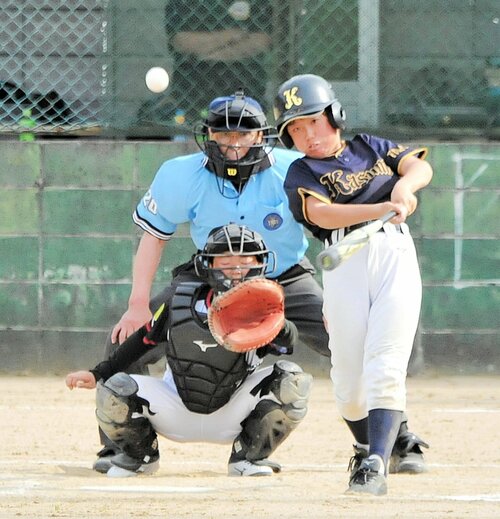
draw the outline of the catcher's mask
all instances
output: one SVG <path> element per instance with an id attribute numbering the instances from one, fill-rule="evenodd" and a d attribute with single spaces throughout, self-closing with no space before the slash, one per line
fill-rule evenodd
<path id="1" fill-rule="evenodd" d="M 292 120 L 308 117 L 325 112 L 332 127 L 341 129 L 345 129 L 346 113 L 337 99 L 330 83 L 321 77 L 313 74 L 304 74 L 292 77 L 281 85 L 274 103 L 274 115 L 280 141 L 288 148 L 292 148 L 294 144 L 286 128 Z"/>
<path id="2" fill-rule="evenodd" d="M 225 226 L 217 227 L 210 232 L 204 249 L 194 257 L 194 264 L 196 272 L 201 278 L 206 280 L 217 293 L 225 291 L 238 283 L 253 277 L 261 277 L 274 271 L 275 265 L 275 253 L 267 249 L 261 236 L 256 232 L 252 231 L 246 227 L 235 224 L 230 224 Z M 214 257 L 233 256 L 255 256 L 259 264 L 251 266 L 247 265 L 229 268 L 213 268 Z M 236 274 L 242 270 L 249 270 L 244 276 L 227 277 L 227 270 L 234 270 Z"/>
<path id="3" fill-rule="evenodd" d="M 233 95 L 215 98 L 209 105 L 207 119 L 197 124 L 194 129 L 195 142 L 208 158 L 207 166 L 219 179 L 232 181 L 239 193 L 250 176 L 266 169 L 270 166 L 269 154 L 276 143 L 277 136 L 271 133 L 273 127 L 269 125 L 261 105 L 254 99 L 247 96 L 240 90 Z M 230 148 L 235 151 L 237 158 L 230 160 L 225 156 L 217 142 L 210 139 L 209 132 L 260 132 L 260 136 L 248 146 L 249 150 L 246 154 L 238 155 L 241 145 L 236 146 L 228 144 L 223 146 L 225 149 Z M 219 184 L 220 193 L 225 197 L 224 184 L 222 180 Z"/>

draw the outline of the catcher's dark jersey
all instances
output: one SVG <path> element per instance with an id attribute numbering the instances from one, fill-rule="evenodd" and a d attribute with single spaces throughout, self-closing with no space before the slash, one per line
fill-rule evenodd
<path id="1" fill-rule="evenodd" d="M 351 140 L 346 142 L 335 156 L 323 159 L 315 159 L 306 157 L 298 159 L 291 164 L 285 180 L 285 189 L 289 198 L 290 208 L 296 220 L 305 225 L 315 236 L 323 241 L 330 235 L 331 230 L 323 229 L 308 220 L 305 213 L 305 200 L 307 196 L 313 196 L 326 203 L 353 204 L 373 204 L 390 200 L 390 195 L 395 183 L 399 180 L 398 169 L 405 157 L 412 155 L 424 158 L 428 151 L 424 148 L 416 149 L 396 144 L 385 139 L 360 133 Z"/>
<path id="2" fill-rule="evenodd" d="M 218 345 L 212 336 L 206 323 L 206 314 L 199 314 L 194 308 L 193 302 L 199 300 L 200 283 L 186 283 L 177 287 L 171 303 L 167 324 L 169 332 L 166 347 L 166 356 L 179 394 L 185 406 L 191 411 L 204 414 L 212 413 L 227 403 L 234 392 L 253 368 L 246 362 L 246 355 L 229 351 Z"/>

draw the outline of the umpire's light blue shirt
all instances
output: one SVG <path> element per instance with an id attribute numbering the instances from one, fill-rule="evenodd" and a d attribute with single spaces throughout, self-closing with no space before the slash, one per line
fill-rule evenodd
<path id="1" fill-rule="evenodd" d="M 133 215 L 134 222 L 145 231 L 162 240 L 168 240 L 175 232 L 178 224 L 189 222 L 192 240 L 199 250 L 203 249 L 210 231 L 215 227 L 233 222 L 241 225 L 245 225 L 261 234 L 268 248 L 276 253 L 277 261 L 276 269 L 271 277 L 276 277 L 300 261 L 303 257 L 308 246 L 302 225 L 296 222 L 289 208 L 288 201 L 283 185 L 289 164 L 302 155 L 294 151 L 279 149 L 274 149 L 271 155 L 271 167 L 259 173 L 251 175 L 242 193 L 238 196 L 236 189 L 229 181 L 224 181 L 206 168 L 207 157 L 202 153 L 178 157 L 167 161 L 160 167 L 149 189 L 139 203 Z M 220 194 L 222 185 L 225 196 Z"/>

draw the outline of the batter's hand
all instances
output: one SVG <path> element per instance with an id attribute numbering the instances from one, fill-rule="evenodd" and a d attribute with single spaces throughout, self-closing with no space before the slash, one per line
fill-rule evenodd
<path id="1" fill-rule="evenodd" d="M 408 210 L 405 204 L 401 203 L 396 203 L 392 201 L 390 202 L 384 202 L 379 204 L 383 209 L 383 213 L 380 217 L 387 214 L 391 211 L 398 213 L 394 217 L 390 219 L 390 223 L 395 224 L 399 224 L 405 222 L 408 215 Z"/>
<path id="2" fill-rule="evenodd" d="M 66 380 L 65 380 L 67 387 L 71 390 L 77 388 L 94 389 L 96 386 L 96 381 L 94 375 L 89 371 L 85 371 L 83 370 L 70 373 L 66 376 Z"/>
<path id="3" fill-rule="evenodd" d="M 114 345 L 117 341 L 121 345 L 126 339 L 147 322 L 150 322 L 152 318 L 152 314 L 148 306 L 144 307 L 130 307 L 123 315 L 120 320 L 113 329 L 111 335 L 111 341 Z"/>
<path id="4" fill-rule="evenodd" d="M 392 202 L 399 207 L 403 206 L 405 209 L 406 217 L 414 213 L 417 207 L 418 201 L 417 197 L 408 189 L 396 189 L 397 183 L 391 195 L 391 202 Z M 393 222 L 396 223 L 402 223 L 400 222 Z"/>

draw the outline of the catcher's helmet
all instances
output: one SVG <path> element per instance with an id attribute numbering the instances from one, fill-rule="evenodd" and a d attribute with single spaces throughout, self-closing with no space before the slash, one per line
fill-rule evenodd
<path id="1" fill-rule="evenodd" d="M 241 188 L 251 175 L 269 167 L 268 155 L 276 143 L 277 136 L 271 133 L 273 127 L 268 124 L 265 114 L 260 104 L 252 98 L 244 95 L 243 91 L 237 91 L 234 95 L 215 98 L 208 107 L 208 117 L 194 127 L 195 140 L 198 146 L 209 158 L 208 168 L 221 178 L 230 180 Z M 249 151 L 243 156 L 235 160 L 228 160 L 221 151 L 217 143 L 209 139 L 209 129 L 213 132 L 247 132 L 262 131 L 262 140 L 255 144 L 251 145 Z M 219 185 L 224 196 L 223 185 Z"/>
<path id="2" fill-rule="evenodd" d="M 330 83 L 321 77 L 313 74 L 304 74 L 295 76 L 283 83 L 280 87 L 274 103 L 274 115 L 279 136 L 284 145 L 288 148 L 293 148 L 293 142 L 285 127 L 294 119 L 303 118 L 325 112 L 332 127 L 344 129 L 346 117 L 345 112 L 335 95 Z"/>
<path id="3" fill-rule="evenodd" d="M 194 263 L 196 272 L 201 278 L 206 280 L 217 292 L 225 291 L 236 283 L 252 277 L 260 277 L 273 271 L 275 264 L 275 254 L 267 248 L 260 234 L 245 227 L 233 223 L 215 228 L 210 232 L 204 249 L 194 257 Z M 213 259 L 218 256 L 255 256 L 260 264 L 250 267 L 244 266 L 245 269 L 249 268 L 249 272 L 242 278 L 235 279 L 227 277 L 221 269 L 213 268 Z"/>

